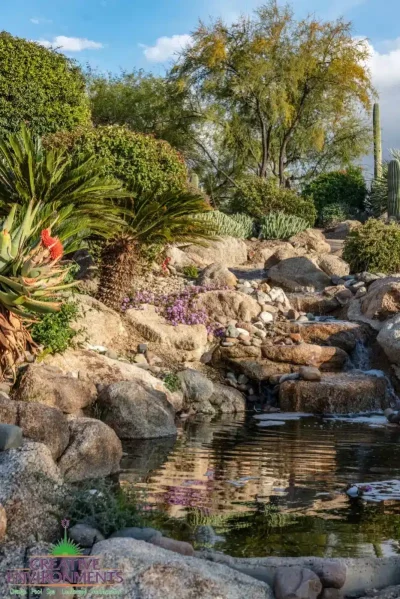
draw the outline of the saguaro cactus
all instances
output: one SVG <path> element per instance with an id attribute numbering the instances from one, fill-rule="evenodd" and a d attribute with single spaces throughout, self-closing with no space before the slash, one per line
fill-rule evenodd
<path id="1" fill-rule="evenodd" d="M 399 160 L 390 160 L 388 167 L 388 214 L 389 218 L 393 217 L 400 220 L 400 164 Z"/>
<path id="2" fill-rule="evenodd" d="M 382 176 L 382 143 L 381 134 L 380 111 L 379 103 L 375 103 L 373 107 L 373 126 L 374 148 L 374 179 L 376 180 Z"/>

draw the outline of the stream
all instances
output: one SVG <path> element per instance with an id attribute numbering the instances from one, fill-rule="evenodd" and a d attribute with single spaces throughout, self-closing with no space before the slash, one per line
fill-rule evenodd
<path id="1" fill-rule="evenodd" d="M 351 419 L 309 417 L 286 421 L 283 426 L 260 428 L 252 415 L 208 420 L 190 420 L 180 425 L 177 438 L 137 441 L 125 447 L 121 484 L 135 482 L 135 488 L 145 491 L 146 510 L 157 509 L 157 514 L 162 514 L 159 526 L 176 538 L 193 542 L 196 548 L 208 547 L 235 556 L 245 557 L 268 556 L 386 556 L 400 553 L 400 502 L 367 503 L 359 499 L 351 499 L 343 492 L 347 485 L 400 478 L 400 426 L 387 427 L 383 415 Z"/>

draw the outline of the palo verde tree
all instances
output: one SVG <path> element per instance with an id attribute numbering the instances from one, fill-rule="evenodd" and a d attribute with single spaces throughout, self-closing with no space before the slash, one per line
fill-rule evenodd
<path id="1" fill-rule="evenodd" d="M 27 124 L 33 132 L 40 135 L 59 130 L 70 130 L 75 127 L 90 122 L 90 112 L 85 87 L 85 79 L 79 67 L 72 61 L 56 51 L 44 47 L 34 42 L 15 37 L 3 31 L 0 36 L 0 135 L 11 132 L 18 131 L 22 123 Z"/>
<path id="2" fill-rule="evenodd" d="M 291 180 L 306 178 L 327 168 L 343 166 L 363 154 L 369 142 L 369 128 L 363 117 L 363 112 L 369 110 L 373 92 L 370 76 L 365 64 L 368 53 L 366 45 L 353 37 L 350 24 L 342 20 L 323 22 L 311 17 L 297 22 L 290 7 L 282 7 L 274 0 L 258 9 L 253 18 L 243 17 L 229 26 L 218 20 L 208 25 L 201 23 L 193 34 L 194 45 L 185 49 L 169 76 L 184 83 L 202 98 L 214 134 L 212 150 L 198 139 L 220 179 L 235 186 L 239 172 L 252 173 L 259 177 L 276 176 L 281 185 L 289 184 Z"/>

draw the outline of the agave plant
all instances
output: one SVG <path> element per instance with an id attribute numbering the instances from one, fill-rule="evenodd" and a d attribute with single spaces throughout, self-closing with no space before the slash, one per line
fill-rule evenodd
<path id="1" fill-rule="evenodd" d="M 52 237 L 49 228 L 41 229 L 41 223 L 38 217 L 42 206 L 31 201 L 26 209 L 20 224 L 16 218 L 18 206 L 14 204 L 0 229 L 0 368 L 2 376 L 15 375 L 15 363 L 24 358 L 26 349 L 35 352 L 35 345 L 23 322 L 35 319 L 38 314 L 57 311 L 62 305 L 57 299 L 60 292 L 76 283 L 64 283 L 69 270 L 68 266 L 59 264 L 63 254 L 63 246 L 58 237 Z"/>
<path id="2" fill-rule="evenodd" d="M 109 201 L 114 199 L 118 200 L 129 195 L 121 187 L 121 183 L 112 178 L 104 176 L 103 161 L 95 155 L 89 156 L 82 155 L 78 162 L 73 162 L 63 149 L 48 149 L 43 146 L 40 138 L 33 136 L 24 124 L 19 132 L 11 134 L 5 139 L 0 141 L 0 216 L 7 214 L 9 205 L 13 203 L 27 207 L 32 200 L 42 203 L 40 217 L 43 227 L 49 226 L 54 219 L 55 215 L 59 215 L 58 233 L 60 240 L 64 243 L 66 252 L 74 251 L 81 243 L 81 239 L 91 234 L 107 238 L 115 234 L 116 230 L 122 224 L 118 202 Z"/>
<path id="3" fill-rule="evenodd" d="M 162 244 L 177 242 L 201 242 L 214 236 L 216 226 L 199 218 L 192 218 L 211 209 L 202 195 L 191 191 L 180 192 L 167 192 L 156 197 L 149 194 L 139 194 L 133 201 L 131 207 L 126 209 L 125 220 L 125 226 L 122 233 L 105 246 L 102 255 L 98 299 L 110 307 L 120 309 L 124 297 L 129 295 L 141 245 Z"/>

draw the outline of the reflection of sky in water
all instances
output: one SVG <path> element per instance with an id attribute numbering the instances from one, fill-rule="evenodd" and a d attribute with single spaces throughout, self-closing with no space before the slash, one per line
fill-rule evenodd
<path id="1" fill-rule="evenodd" d="M 140 488 L 146 489 L 147 503 L 156 505 L 170 516 L 184 518 L 190 510 L 197 508 L 205 515 L 259 518 L 260 511 L 272 505 L 281 513 L 295 517 L 304 517 L 315 526 L 322 522 L 324 527 L 337 526 L 328 535 L 331 550 L 337 543 L 337 537 L 352 532 L 354 541 L 365 556 L 370 554 L 369 544 L 357 541 L 353 526 L 360 518 L 359 509 L 342 492 L 346 484 L 400 478 L 400 429 L 383 427 L 374 428 L 363 423 L 315 419 L 287 420 L 284 426 L 265 428 L 259 427 L 254 419 L 241 417 L 215 421 L 186 422 L 179 432 L 178 439 L 160 439 L 148 441 L 135 441 L 125 448 L 128 454 L 123 463 L 122 480 L 134 482 Z M 400 512 L 400 503 L 378 507 L 383 512 Z M 384 535 L 383 553 L 392 551 L 391 537 Z"/>

